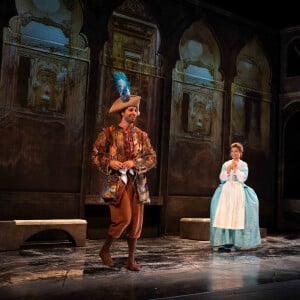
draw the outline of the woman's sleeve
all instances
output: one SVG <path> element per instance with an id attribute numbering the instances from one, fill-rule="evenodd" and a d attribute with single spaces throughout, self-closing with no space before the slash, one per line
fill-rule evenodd
<path id="1" fill-rule="evenodd" d="M 91 154 L 91 158 L 92 162 L 98 169 L 100 171 L 106 175 L 110 173 L 109 163 L 111 159 L 109 151 L 109 133 L 108 129 L 103 129 L 98 135 L 98 136 L 93 146 L 93 149 Z"/>
<path id="2" fill-rule="evenodd" d="M 248 166 L 246 162 L 243 162 L 236 171 L 235 174 L 237 178 L 238 181 L 244 183 L 246 180 L 248 176 Z"/>
<path id="3" fill-rule="evenodd" d="M 220 173 L 219 178 L 222 183 L 223 183 L 229 180 L 229 175 L 226 170 L 227 166 L 226 167 L 226 163 L 223 163 Z"/>

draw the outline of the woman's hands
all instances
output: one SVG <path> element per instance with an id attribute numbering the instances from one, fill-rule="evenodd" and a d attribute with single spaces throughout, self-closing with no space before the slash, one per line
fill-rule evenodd
<path id="1" fill-rule="evenodd" d="M 228 165 L 226 169 L 227 173 L 229 174 L 231 171 L 232 170 L 235 172 L 236 171 L 238 166 L 238 162 L 234 160 L 231 162 L 232 163 Z"/>

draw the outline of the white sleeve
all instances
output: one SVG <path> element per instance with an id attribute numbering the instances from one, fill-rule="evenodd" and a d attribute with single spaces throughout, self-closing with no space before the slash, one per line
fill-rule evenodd
<path id="1" fill-rule="evenodd" d="M 227 166 L 227 165 L 225 162 L 222 166 L 221 173 L 220 171 L 219 179 L 222 181 L 228 181 L 229 179 L 229 175 L 226 170 Z"/>
<path id="2" fill-rule="evenodd" d="M 234 174 L 237 178 L 239 182 L 245 182 L 248 176 L 248 166 L 246 162 L 242 162 Z"/>
<path id="3" fill-rule="evenodd" d="M 244 173 L 238 169 L 237 169 L 235 173 L 234 174 L 236 175 L 239 182 L 244 182 L 246 181 L 246 177 Z"/>

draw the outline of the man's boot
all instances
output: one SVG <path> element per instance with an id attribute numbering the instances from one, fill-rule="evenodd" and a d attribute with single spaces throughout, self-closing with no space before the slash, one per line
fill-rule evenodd
<path id="1" fill-rule="evenodd" d="M 115 239 L 111 236 L 109 234 L 103 245 L 99 253 L 99 255 L 103 263 L 104 264 L 111 267 L 112 265 L 113 267 L 113 261 L 110 254 L 110 248 L 114 240 Z"/>
<path id="2" fill-rule="evenodd" d="M 128 247 L 129 255 L 128 254 L 127 268 L 132 271 L 139 271 L 140 269 L 140 265 L 135 262 L 135 252 L 137 241 L 137 239 L 135 238 L 127 238 Z"/>

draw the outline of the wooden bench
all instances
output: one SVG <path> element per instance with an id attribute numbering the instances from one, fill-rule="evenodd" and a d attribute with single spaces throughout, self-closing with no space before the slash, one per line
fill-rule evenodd
<path id="1" fill-rule="evenodd" d="M 186 239 L 190 239 L 206 241 L 210 240 L 210 218 L 181 218 L 180 221 L 180 238 Z M 266 237 L 267 235 L 267 229 L 265 228 L 260 228 L 260 233 L 262 238 Z"/>
<path id="2" fill-rule="evenodd" d="M 27 240 L 34 235 L 43 231 L 50 230 L 60 230 L 64 231 L 72 237 L 76 246 L 85 246 L 87 227 L 87 221 L 82 219 L 46 219 L 42 220 L 20 220 L 4 221 L 0 221 L 0 251 L 7 250 L 18 250 L 24 243 Z"/>

